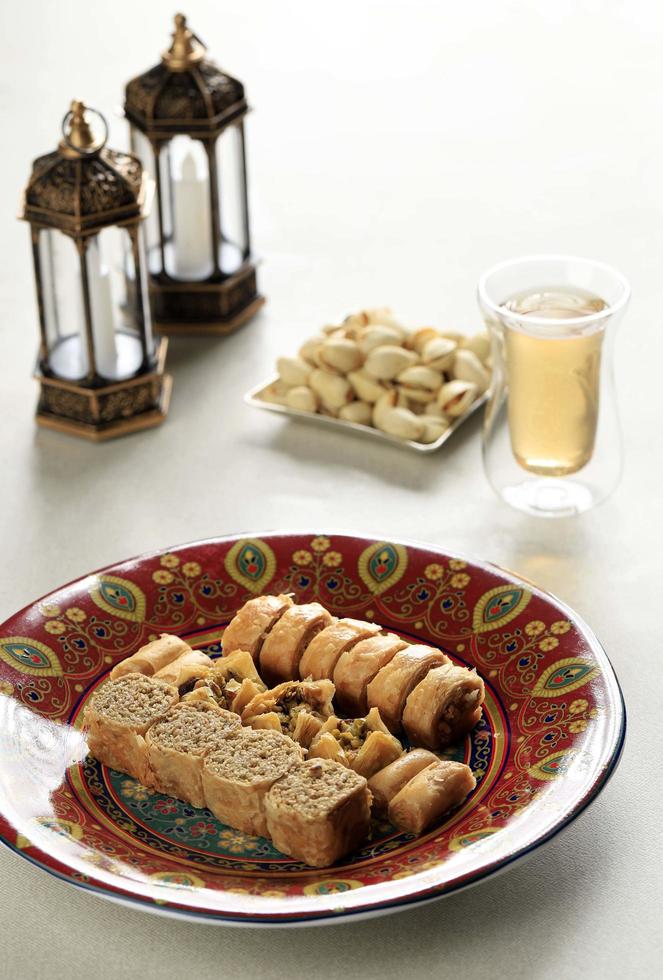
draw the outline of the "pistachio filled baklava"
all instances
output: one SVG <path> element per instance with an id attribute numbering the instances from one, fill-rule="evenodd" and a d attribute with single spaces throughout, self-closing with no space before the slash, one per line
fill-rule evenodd
<path id="1" fill-rule="evenodd" d="M 209 669 L 193 684 L 191 693 L 185 694 L 184 700 L 200 700 L 202 690 L 222 708 L 240 714 L 252 698 L 266 690 L 249 652 L 238 650 L 231 654 L 211 662 Z M 191 697 L 195 691 L 196 697 Z"/>
<path id="2" fill-rule="evenodd" d="M 259 656 L 260 673 L 266 683 L 272 685 L 289 680 L 299 679 L 299 663 L 304 651 L 315 636 L 332 623 L 333 618 L 329 612 L 317 602 L 307 604 L 293 605 L 282 615 L 265 639 Z"/>
<path id="3" fill-rule="evenodd" d="M 337 662 L 343 653 L 349 650 L 359 642 L 380 632 L 381 627 L 376 624 L 347 618 L 333 622 L 316 635 L 307 646 L 299 663 L 299 674 L 302 679 L 310 678 L 314 680 L 326 678 L 332 680 Z"/>
<path id="4" fill-rule="evenodd" d="M 213 664 L 208 655 L 200 651 L 189 650 L 178 657 L 170 663 L 159 670 L 154 676 L 171 684 L 177 688 L 181 696 L 193 687 L 196 681 L 207 673 Z"/>
<path id="5" fill-rule="evenodd" d="M 478 722 L 481 717 L 485 691 L 484 683 L 477 673 L 466 668 L 449 663 L 429 671 L 408 696 L 403 713 L 403 724 L 411 743 L 435 749 L 446 746 L 471 730 Z"/>
<path id="6" fill-rule="evenodd" d="M 340 711 L 352 717 L 366 714 L 368 709 L 366 692 L 368 686 L 380 669 L 392 660 L 395 654 L 409 645 L 394 633 L 375 635 L 359 642 L 341 655 L 335 667 L 333 679 L 336 690 L 336 702 Z"/>
<path id="7" fill-rule="evenodd" d="M 402 755 L 370 778 L 368 783 L 373 799 L 372 803 L 373 811 L 377 816 L 386 816 L 391 799 L 421 770 L 438 761 L 438 757 L 434 753 L 424 749 L 414 749 Z"/>
<path id="8" fill-rule="evenodd" d="M 400 730 L 403 711 L 408 696 L 412 690 L 428 673 L 432 668 L 449 663 L 449 658 L 439 650 L 423 645 L 411 645 L 400 651 L 379 671 L 367 687 L 367 700 L 369 707 L 377 707 L 384 722 L 392 733 Z"/>
<path id="9" fill-rule="evenodd" d="M 288 595 L 262 595 L 250 600 L 237 612 L 224 631 L 222 639 L 223 654 L 225 656 L 239 649 L 248 651 L 256 663 L 265 639 L 274 625 L 292 604 L 292 598 Z"/>
<path id="10" fill-rule="evenodd" d="M 438 821 L 448 812 L 463 802 L 476 785 L 476 780 L 470 768 L 465 764 L 448 761 L 438 761 L 423 769 L 404 785 L 402 789 L 392 798 L 388 806 L 389 819 L 398 829 L 414 834 L 419 834 Z"/>
<path id="11" fill-rule="evenodd" d="M 377 709 L 373 708 L 365 718 L 344 720 L 333 715 L 324 724 L 311 743 L 308 757 L 331 758 L 354 770 L 368 779 L 400 756 L 404 751 L 400 742 L 389 731 L 383 723 Z"/>
<path id="12" fill-rule="evenodd" d="M 191 647 L 183 640 L 177 636 L 169 634 L 161 634 L 160 637 L 142 646 L 136 653 L 116 664 L 110 674 L 111 680 L 115 680 L 129 673 L 140 673 L 151 676 L 182 655 L 193 652 Z"/>
<path id="13" fill-rule="evenodd" d="M 334 693 L 334 685 L 328 679 L 319 681 L 291 681 L 283 683 L 254 697 L 247 705 L 242 713 L 242 723 L 256 729 L 270 729 L 288 735 L 306 749 L 332 712 L 332 700 Z"/>

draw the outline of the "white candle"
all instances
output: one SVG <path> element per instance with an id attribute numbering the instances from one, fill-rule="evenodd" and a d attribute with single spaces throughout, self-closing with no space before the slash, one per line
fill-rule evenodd
<path id="1" fill-rule="evenodd" d="M 99 243 L 95 238 L 87 249 L 87 264 L 92 320 L 92 329 L 97 370 L 101 375 L 114 378 L 117 368 L 117 350 L 114 323 L 114 316 L 110 277 L 108 268 L 102 265 Z"/>
<path id="2" fill-rule="evenodd" d="M 200 176 L 193 153 L 189 150 L 183 158 L 179 177 L 174 179 L 174 258 L 175 276 L 184 279 L 203 279 L 212 273 L 211 218 L 208 178 Z"/>

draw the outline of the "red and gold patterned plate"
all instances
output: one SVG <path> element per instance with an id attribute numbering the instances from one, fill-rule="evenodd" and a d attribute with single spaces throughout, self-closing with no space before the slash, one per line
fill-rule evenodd
<path id="1" fill-rule="evenodd" d="M 594 799 L 617 765 L 624 736 L 625 714 L 617 679 L 597 639 L 568 607 L 508 572 L 433 548 L 336 534 L 296 534 L 224 538 L 186 545 L 107 568 L 61 588 L 12 617 L 0 629 L 0 840 L 26 859 L 77 887 L 150 910 L 219 923 L 284 924 L 336 921 L 388 911 L 451 893 L 501 870 L 555 835 Z M 152 792 L 127 776 L 104 767 L 87 755 L 81 709 L 114 664 L 163 631 L 176 632 L 213 656 L 221 653 L 223 629 L 237 608 L 256 593 L 293 591 L 298 601 L 318 599 L 336 614 L 370 619 L 408 639 L 438 645 L 459 663 L 475 666 L 487 684 L 483 722 L 448 756 L 468 762 L 478 779 L 476 791 L 440 826 L 419 838 L 399 833 L 386 822 L 375 823 L 370 841 L 343 863 L 322 871 L 310 869 L 277 852 L 265 839 L 250 837 L 219 823 L 209 812 Z"/>

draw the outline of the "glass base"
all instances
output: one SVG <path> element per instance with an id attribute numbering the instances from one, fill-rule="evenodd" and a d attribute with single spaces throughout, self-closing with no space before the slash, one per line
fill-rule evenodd
<path id="1" fill-rule="evenodd" d="M 515 485 L 504 487 L 501 492 L 503 499 L 514 508 L 534 516 L 552 518 L 573 516 L 588 510 L 598 502 L 595 496 L 587 486 L 567 478 L 559 479 L 543 478 L 529 479 Z"/>

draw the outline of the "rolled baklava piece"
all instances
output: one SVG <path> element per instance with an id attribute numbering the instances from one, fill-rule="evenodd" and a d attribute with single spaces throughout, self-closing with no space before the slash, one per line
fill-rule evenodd
<path id="1" fill-rule="evenodd" d="M 262 595 L 250 600 L 238 611 L 225 629 L 222 638 L 223 655 L 225 656 L 239 649 L 248 651 L 256 663 L 265 638 L 278 620 L 292 604 L 292 598 L 288 595 Z"/>
<path id="2" fill-rule="evenodd" d="M 212 666 L 212 662 L 207 654 L 194 650 L 189 650 L 161 669 L 154 676 L 172 685 L 177 688 L 181 696 L 191 690 L 199 679 L 205 676 Z"/>
<path id="3" fill-rule="evenodd" d="M 303 653 L 313 638 L 333 621 L 333 617 L 323 606 L 316 602 L 305 604 L 293 605 L 285 611 L 266 637 L 260 652 L 259 662 L 261 675 L 267 684 L 274 685 L 289 680 L 297 680 L 299 676 L 299 663 Z"/>
<path id="4" fill-rule="evenodd" d="M 370 821 L 370 796 L 366 779 L 353 771 L 330 759 L 311 759 L 297 766 L 274 784 L 267 794 L 265 804 L 267 828 L 275 846 L 284 853 L 314 867 L 328 867 L 360 846 L 368 836 Z"/>
<path id="5" fill-rule="evenodd" d="M 238 650 L 227 656 L 211 662 L 210 668 L 193 686 L 196 691 L 206 687 L 209 696 L 222 708 L 240 714 L 249 702 L 258 694 L 267 689 L 258 674 L 250 652 Z"/>
<path id="6" fill-rule="evenodd" d="M 168 714 L 178 702 L 178 693 L 176 688 L 160 680 L 136 672 L 105 683 L 95 693 L 85 709 L 84 722 L 88 729 L 87 739 L 90 753 L 107 766 L 130 775 L 146 784 L 148 774 L 148 756 L 145 735 L 150 727 Z"/>
<path id="7" fill-rule="evenodd" d="M 424 768 L 438 761 L 438 757 L 434 753 L 424 749 L 415 749 L 402 755 L 370 778 L 368 784 L 373 798 L 372 803 L 373 812 L 378 816 L 386 816 L 390 802 L 411 779 Z"/>
<path id="8" fill-rule="evenodd" d="M 336 690 L 336 703 L 339 711 L 352 717 L 365 715 L 368 710 L 366 691 L 367 687 L 381 668 L 388 664 L 399 651 L 405 648 L 409 645 L 394 633 L 377 635 L 359 642 L 341 655 L 335 667 L 333 679 Z"/>
<path id="9" fill-rule="evenodd" d="M 403 713 L 403 725 L 410 741 L 414 744 L 434 749 L 443 748 L 471 730 L 480 719 L 485 695 L 484 682 L 475 671 L 449 663 L 429 671 L 408 696 Z"/>
<path id="10" fill-rule="evenodd" d="M 202 769 L 204 755 L 219 747 L 222 742 L 241 728 L 241 722 L 238 715 L 221 709 L 213 701 L 206 700 L 178 704 L 162 720 L 151 726 L 146 735 L 149 770 L 148 784 L 160 792 L 188 802 L 197 807 L 206 806 L 202 785 Z"/>
<path id="11" fill-rule="evenodd" d="M 242 712 L 242 723 L 256 729 L 270 729 L 289 736 L 307 749 L 312 740 L 332 713 L 332 700 L 334 693 L 334 684 L 329 680 L 320 681 L 294 681 L 281 684 L 254 697 Z"/>
<path id="12" fill-rule="evenodd" d="M 314 680 L 326 678 L 332 680 L 337 662 L 343 653 L 349 650 L 359 642 L 380 632 L 381 627 L 376 624 L 345 618 L 332 623 L 316 635 L 307 646 L 299 663 L 299 674 L 302 679 L 310 678 Z"/>
<path id="13" fill-rule="evenodd" d="M 222 747 L 206 756 L 203 765 L 202 782 L 206 805 L 221 822 L 251 835 L 264 836 L 268 835 L 265 812 L 265 797 L 272 785 L 296 765 L 303 761 L 303 749 L 289 738 L 276 731 L 244 729 L 226 740 Z"/>
<path id="14" fill-rule="evenodd" d="M 162 634 L 159 638 L 148 643 L 141 647 L 136 653 L 115 665 L 110 674 L 111 681 L 130 673 L 140 673 L 151 676 L 182 655 L 193 652 L 191 647 L 185 641 L 174 635 L 168 634 Z"/>
<path id="15" fill-rule="evenodd" d="M 406 701 L 411 691 L 428 673 L 433 668 L 449 663 L 449 658 L 437 649 L 422 645 L 412 645 L 398 652 L 375 676 L 367 687 L 367 700 L 369 707 L 378 707 L 383 721 L 390 731 L 395 732 L 400 730 L 402 716 Z"/>
<path id="16" fill-rule="evenodd" d="M 368 779 L 402 755 L 404 750 L 398 739 L 392 735 L 383 723 L 377 709 L 373 708 L 365 718 L 350 719 L 346 720 L 333 716 L 326 721 L 312 742 L 309 751 L 309 757 L 330 758 L 352 769 Z"/>
<path id="17" fill-rule="evenodd" d="M 461 763 L 448 761 L 439 761 L 423 769 L 404 785 L 402 789 L 391 800 L 388 807 L 389 820 L 400 830 L 414 834 L 419 834 L 437 822 L 447 813 L 462 803 L 477 784 L 469 766 Z"/>

